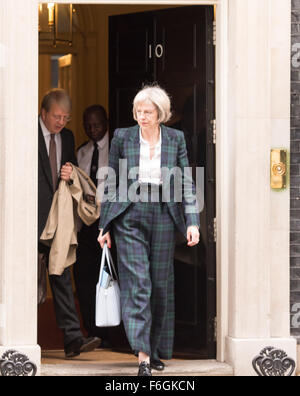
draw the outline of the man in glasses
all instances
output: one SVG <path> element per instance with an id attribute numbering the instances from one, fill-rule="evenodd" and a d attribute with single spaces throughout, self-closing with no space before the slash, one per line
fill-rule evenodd
<path id="1" fill-rule="evenodd" d="M 72 132 L 64 127 L 70 121 L 71 107 L 71 101 L 66 91 L 59 89 L 53 89 L 47 93 L 43 99 L 41 107 L 41 113 L 39 119 L 39 154 L 38 177 L 38 238 L 40 238 L 46 224 L 52 203 L 53 197 L 58 187 L 60 179 L 70 182 L 70 178 L 72 171 L 71 163 L 77 165 L 74 146 L 74 138 Z M 70 268 L 67 268 L 61 276 L 54 275 L 50 275 L 49 279 L 52 291 L 55 311 L 58 327 L 63 331 L 64 337 L 64 347 L 66 358 L 71 358 L 77 356 L 83 352 L 88 352 L 99 346 L 100 342 L 100 338 L 84 338 L 80 329 L 80 324 L 75 305 L 71 279 Z M 39 242 L 39 254 L 44 254 L 48 261 L 50 249 Z"/>

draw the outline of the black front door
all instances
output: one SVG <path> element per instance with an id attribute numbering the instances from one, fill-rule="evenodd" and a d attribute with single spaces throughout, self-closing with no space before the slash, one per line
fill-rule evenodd
<path id="1" fill-rule="evenodd" d="M 192 6 L 175 8 L 158 11 L 110 17 L 110 120 L 112 129 L 133 125 L 132 104 L 134 96 L 145 83 L 157 82 L 172 96 L 173 116 L 169 126 L 184 131 L 186 139 L 190 164 L 196 178 L 196 169 L 204 174 L 204 202 L 201 214 L 201 242 L 198 247 L 188 248 L 182 238 L 178 236 L 174 262 L 175 270 L 176 321 L 174 355 L 203 358 L 215 358 L 214 326 L 216 314 L 216 265 L 214 231 L 215 205 L 215 147 L 213 139 L 214 101 L 214 57 L 213 34 L 213 6 Z"/>

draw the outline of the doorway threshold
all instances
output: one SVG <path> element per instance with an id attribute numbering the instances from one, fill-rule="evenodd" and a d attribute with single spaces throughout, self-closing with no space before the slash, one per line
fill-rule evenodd
<path id="1" fill-rule="evenodd" d="M 137 360 L 132 354 L 121 353 L 109 350 L 100 349 L 93 352 L 83 354 L 71 360 L 65 360 L 63 351 L 42 351 L 42 360 L 41 375 L 44 376 L 136 376 L 138 371 Z M 166 362 L 166 370 L 162 373 L 153 370 L 153 376 L 233 376 L 233 369 L 227 363 L 220 363 L 215 360 L 192 360 L 175 359 Z"/>

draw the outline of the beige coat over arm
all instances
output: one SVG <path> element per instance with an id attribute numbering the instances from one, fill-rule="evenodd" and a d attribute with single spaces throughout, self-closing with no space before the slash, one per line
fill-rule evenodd
<path id="1" fill-rule="evenodd" d="M 94 223 L 100 217 L 100 202 L 96 195 L 97 191 L 95 185 L 85 172 L 72 164 L 73 169 L 71 177 L 73 183 L 69 184 L 61 179 L 59 187 L 54 196 L 51 208 L 44 231 L 41 236 L 40 241 L 46 245 L 51 247 L 49 259 L 49 275 L 62 275 L 65 269 L 75 263 L 76 259 L 78 217 L 88 226 Z"/>

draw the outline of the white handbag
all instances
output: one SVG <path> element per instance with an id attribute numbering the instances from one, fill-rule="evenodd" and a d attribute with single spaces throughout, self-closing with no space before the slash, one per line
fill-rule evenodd
<path id="1" fill-rule="evenodd" d="M 96 287 L 96 327 L 113 327 L 118 326 L 121 322 L 121 315 L 120 296 L 119 281 L 109 248 L 108 248 L 106 242 L 102 252 L 101 268 L 100 269 L 99 281 Z M 107 261 L 109 273 L 104 269 L 105 259 Z"/>

